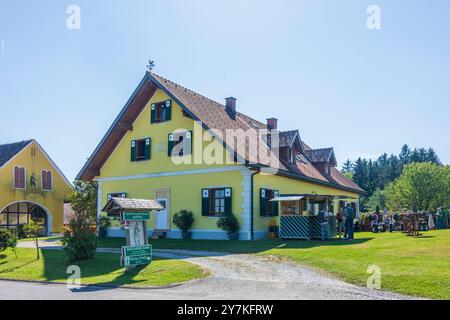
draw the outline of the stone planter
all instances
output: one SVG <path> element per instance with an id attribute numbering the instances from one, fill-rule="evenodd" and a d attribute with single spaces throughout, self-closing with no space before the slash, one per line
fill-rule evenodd
<path id="1" fill-rule="evenodd" d="M 229 232 L 227 233 L 228 237 L 228 240 L 238 240 L 239 236 L 239 233 L 237 232 Z"/>
<path id="2" fill-rule="evenodd" d="M 182 230 L 181 235 L 183 240 L 191 239 L 191 232 L 187 231 L 188 232 L 183 232 Z"/>

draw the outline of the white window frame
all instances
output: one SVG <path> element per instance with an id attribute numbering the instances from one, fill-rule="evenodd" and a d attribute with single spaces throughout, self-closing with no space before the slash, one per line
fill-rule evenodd
<path id="1" fill-rule="evenodd" d="M 24 166 L 15 165 L 13 168 L 13 180 L 12 185 L 13 183 L 13 189 L 20 190 L 26 190 L 27 188 L 27 174 L 26 167 Z M 16 187 L 15 182 L 15 168 L 19 168 L 19 171 L 22 167 L 24 170 L 24 188 L 22 188 Z"/>
<path id="2" fill-rule="evenodd" d="M 40 175 L 41 181 L 41 190 L 45 192 L 52 192 L 53 190 L 53 174 L 52 170 L 48 169 L 41 169 L 41 177 Z M 43 172 L 45 171 L 50 172 L 51 176 L 51 188 L 49 189 L 44 189 L 43 182 Z"/>

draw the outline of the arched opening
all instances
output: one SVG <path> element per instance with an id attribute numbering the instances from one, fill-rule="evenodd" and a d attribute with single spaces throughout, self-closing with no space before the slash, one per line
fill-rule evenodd
<path id="1" fill-rule="evenodd" d="M 47 210 L 38 204 L 26 201 L 13 203 L 4 208 L 0 213 L 0 228 L 15 229 L 22 225 L 28 224 L 30 220 L 33 220 L 42 226 L 42 236 L 45 236 L 51 233 L 50 227 L 51 225 L 51 217 Z"/>

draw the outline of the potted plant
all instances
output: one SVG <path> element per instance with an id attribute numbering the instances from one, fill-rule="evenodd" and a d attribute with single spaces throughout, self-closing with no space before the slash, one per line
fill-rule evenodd
<path id="1" fill-rule="evenodd" d="M 237 219 L 233 214 L 229 214 L 222 217 L 218 220 L 217 225 L 219 228 L 227 232 L 228 234 L 228 239 L 231 240 L 237 240 L 239 235 L 238 230 L 239 232 L 239 223 Z"/>
<path id="2" fill-rule="evenodd" d="M 173 219 L 173 223 L 181 230 L 182 238 L 183 239 L 190 239 L 191 237 L 191 232 L 188 231 L 192 226 L 194 222 L 194 216 L 193 212 L 185 210 L 182 210 L 174 214 Z"/>

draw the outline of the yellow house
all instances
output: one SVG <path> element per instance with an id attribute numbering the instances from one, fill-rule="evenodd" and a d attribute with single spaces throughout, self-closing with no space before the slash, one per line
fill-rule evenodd
<path id="1" fill-rule="evenodd" d="M 192 211 L 195 217 L 192 233 L 194 239 L 226 239 L 226 233 L 216 227 L 218 218 L 227 214 L 234 214 L 240 223 L 239 239 L 266 239 L 270 223 L 280 224 L 280 215 L 314 215 L 327 204 L 335 213 L 344 201 L 351 201 L 357 212 L 359 195 L 363 190 L 339 172 L 332 148 L 313 149 L 303 142 L 297 130 L 279 131 L 277 119 L 269 118 L 265 124 L 237 111 L 235 98 L 227 98 L 224 105 L 214 101 L 153 73 L 147 72 L 143 79 L 78 175 L 78 179 L 98 182 L 98 216 L 105 215 L 100 211 L 111 197 L 121 197 L 157 200 L 165 206 L 165 210 L 156 213 L 149 223 L 149 232 L 162 233 L 171 238 L 180 238 L 181 232 L 172 222 L 173 213 L 184 209 Z M 109 230 L 109 236 L 123 236 L 121 229 L 117 227 Z M 272 200 L 277 197 L 281 199 L 281 206 Z M 292 195 L 296 196 L 295 201 L 288 201 Z"/>
<path id="2" fill-rule="evenodd" d="M 63 222 L 64 200 L 71 190 L 71 185 L 63 174 L 36 140 L 29 140 L 15 143 L 0 145 L 0 227 L 7 228 L 16 228 L 20 225 L 27 224 L 32 218 L 43 225 L 43 234 L 48 235 L 62 232 Z"/>

